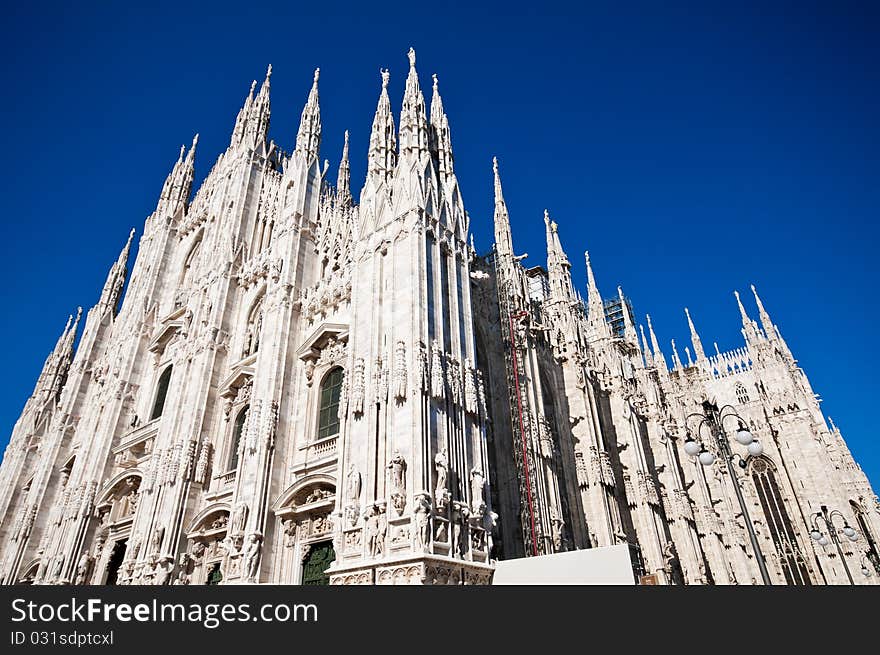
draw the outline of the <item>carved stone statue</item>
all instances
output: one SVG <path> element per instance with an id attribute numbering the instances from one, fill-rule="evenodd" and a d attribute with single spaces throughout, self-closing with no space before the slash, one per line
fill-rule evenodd
<path id="1" fill-rule="evenodd" d="M 240 502 L 236 507 L 232 518 L 231 529 L 231 534 L 243 534 L 246 525 L 248 514 L 248 507 L 246 503 Z"/>
<path id="2" fill-rule="evenodd" d="M 466 554 L 468 546 L 467 533 L 467 526 L 470 512 L 466 504 L 455 502 L 453 505 L 453 515 L 452 519 L 453 527 L 453 537 L 452 539 L 454 554 L 462 557 Z"/>
<path id="3" fill-rule="evenodd" d="M 174 566 L 174 559 L 169 556 L 164 556 L 159 561 L 156 567 L 156 573 L 153 581 L 155 585 L 166 585 L 170 582 L 171 576 Z"/>
<path id="4" fill-rule="evenodd" d="M 565 550 L 565 524 L 554 507 L 550 507 L 551 536 L 555 552 L 559 552 Z"/>
<path id="5" fill-rule="evenodd" d="M 390 479 L 391 497 L 392 503 L 399 515 L 403 512 L 406 502 L 406 471 L 407 465 L 406 461 L 398 451 L 395 451 L 387 467 L 390 472 Z"/>
<path id="6" fill-rule="evenodd" d="M 172 585 L 188 585 L 190 581 L 189 570 L 192 561 L 192 557 L 188 553 L 184 552 L 180 556 L 177 575 Z"/>
<path id="7" fill-rule="evenodd" d="M 485 477 L 482 471 L 479 467 L 474 467 L 470 473 L 471 492 L 472 500 L 471 506 L 472 514 L 476 517 L 482 517 L 486 508 L 486 504 L 484 498 L 484 493 Z"/>
<path id="8" fill-rule="evenodd" d="M 448 489 L 448 462 L 445 448 L 435 455 L 435 468 L 437 475 L 437 481 L 435 495 L 435 499 L 439 508 L 442 498 L 445 506 L 445 499 Z"/>
<path id="9" fill-rule="evenodd" d="M 92 567 L 92 559 L 86 550 L 82 555 L 77 566 L 75 582 L 76 585 L 82 585 L 87 584 L 89 575 Z"/>
<path id="10" fill-rule="evenodd" d="M 414 519 L 414 529 L 415 545 L 416 549 L 422 551 L 426 550 L 429 543 L 430 536 L 429 532 L 430 526 L 430 496 L 426 493 L 420 493 L 415 496 Z"/>
<path id="11" fill-rule="evenodd" d="M 377 557 L 384 554 L 384 546 L 387 523 L 385 516 L 384 510 L 379 503 L 371 505 L 365 517 L 365 528 L 367 550 L 370 557 Z"/>
<path id="12" fill-rule="evenodd" d="M 162 542 L 164 535 L 165 530 L 164 527 L 157 527 L 153 532 L 150 544 L 151 552 L 156 554 L 161 548 Z"/>
<path id="13" fill-rule="evenodd" d="M 262 536 L 258 533 L 252 533 L 248 538 L 246 545 L 244 546 L 242 558 L 243 564 L 243 568 L 247 581 L 251 582 L 255 581 L 258 573 Z"/>
<path id="14" fill-rule="evenodd" d="M 65 558 L 63 554 L 60 553 L 55 556 L 54 562 L 54 566 L 52 574 L 55 581 L 56 581 L 61 577 L 63 569 Z"/>
<path id="15" fill-rule="evenodd" d="M 361 486 L 361 477 L 353 462 L 350 462 L 346 476 L 346 491 L 345 500 L 351 503 L 358 503 L 360 498 Z"/>

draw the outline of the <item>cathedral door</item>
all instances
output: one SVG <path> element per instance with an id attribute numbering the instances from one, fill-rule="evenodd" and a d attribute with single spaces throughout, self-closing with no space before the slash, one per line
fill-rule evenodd
<path id="1" fill-rule="evenodd" d="M 124 559 L 127 546 L 127 539 L 115 542 L 107 566 L 107 572 L 106 585 L 116 585 L 119 570 Z"/>
<path id="2" fill-rule="evenodd" d="M 219 585 L 223 578 L 222 573 L 220 568 L 221 566 L 220 562 L 216 562 L 208 572 L 206 584 L 209 585 Z"/>
<path id="3" fill-rule="evenodd" d="M 317 543 L 312 545 L 303 565 L 302 585 L 325 585 L 329 584 L 329 576 L 326 572 L 330 565 L 335 559 L 335 554 L 331 541 Z"/>

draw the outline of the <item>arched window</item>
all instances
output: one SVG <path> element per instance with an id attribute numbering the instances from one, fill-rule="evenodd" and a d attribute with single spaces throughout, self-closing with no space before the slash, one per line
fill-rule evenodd
<path id="1" fill-rule="evenodd" d="M 743 384 L 738 381 L 735 386 L 735 392 L 738 403 L 744 404 L 749 402 L 749 396 L 747 390 Z"/>
<path id="2" fill-rule="evenodd" d="M 152 411 L 150 416 L 150 420 L 157 419 L 162 415 L 172 372 L 172 366 L 168 366 L 162 373 L 159 379 Z"/>
<path id="3" fill-rule="evenodd" d="M 245 425 L 249 408 L 249 404 L 239 411 L 234 422 L 232 435 L 231 448 L 229 455 L 229 463 L 228 470 L 231 471 L 237 469 L 239 461 L 239 455 L 241 440 Z"/>
<path id="4" fill-rule="evenodd" d="M 319 411 L 317 439 L 322 439 L 339 434 L 340 424 L 338 414 L 343 376 L 343 371 L 342 367 L 336 367 L 326 374 L 320 386 L 319 397 Z"/>
<path id="5" fill-rule="evenodd" d="M 791 585 L 812 585 L 805 560 L 801 552 L 775 476 L 773 464 L 765 457 L 753 458 L 750 464 L 750 473 L 756 489 L 769 531 L 772 537 L 787 583 Z"/>
<path id="6" fill-rule="evenodd" d="M 242 358 L 252 355 L 259 349 L 260 337 L 263 319 L 262 297 L 253 307 L 248 317 L 244 340 L 244 345 L 242 353 Z"/>

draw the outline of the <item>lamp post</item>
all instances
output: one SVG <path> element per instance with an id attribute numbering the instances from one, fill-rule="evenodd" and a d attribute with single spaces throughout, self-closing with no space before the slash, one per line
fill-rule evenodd
<path id="1" fill-rule="evenodd" d="M 833 542 L 841 559 L 848 578 L 851 585 L 856 585 L 849 568 L 840 543 L 839 534 L 843 534 L 852 542 L 858 541 L 859 537 L 858 532 L 850 526 L 845 516 L 838 510 L 829 510 L 827 506 L 821 505 L 821 511 L 811 515 L 811 538 L 824 548 L 828 544 Z M 834 519 L 839 517 L 845 523 L 841 529 L 834 524 Z M 830 536 L 826 536 L 820 528 L 819 521 L 822 521 Z M 863 573 L 865 568 L 863 564 Z"/>
<path id="2" fill-rule="evenodd" d="M 714 448 L 724 458 L 748 532 L 751 544 L 764 584 L 773 585 L 745 502 L 732 461 L 739 456 L 732 452 L 729 440 L 724 430 L 723 423 L 724 418 L 736 417 L 738 424 L 734 437 L 737 443 L 747 447 L 750 456 L 759 456 L 763 451 L 763 446 L 747 429 L 744 421 L 730 405 L 726 405 L 719 409 L 716 403 L 707 400 L 702 403 L 703 412 L 686 416 L 685 423 L 693 417 L 699 417 L 700 421 L 696 429 L 696 440 L 688 428 L 683 450 L 690 456 L 697 459 L 703 466 L 711 466 L 715 460 L 715 454 L 700 441 L 701 430 L 704 425 L 709 427 Z M 740 465 L 744 467 L 746 463 L 740 457 Z M 725 410 L 730 410 L 725 415 Z"/>

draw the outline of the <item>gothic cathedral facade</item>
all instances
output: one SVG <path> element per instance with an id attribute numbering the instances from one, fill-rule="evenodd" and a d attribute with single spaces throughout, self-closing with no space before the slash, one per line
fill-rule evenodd
<path id="1" fill-rule="evenodd" d="M 195 140 L 176 162 L 146 223 L 129 277 L 128 262 L 134 231 L 111 269 L 97 304 L 68 322 L 14 428 L 0 468 L 0 580 L 6 584 L 488 584 L 497 560 L 629 543 L 635 579 L 661 584 L 761 584 L 760 558 L 773 584 L 830 584 L 880 581 L 880 503 L 836 427 L 825 422 L 816 394 L 755 292 L 759 322 L 751 319 L 737 294 L 745 345 L 731 352 L 706 353 L 688 313 L 692 345 L 683 364 L 674 344 L 669 367 L 648 317 L 647 336 L 622 292 L 603 301 L 587 255 L 586 299 L 577 291 L 556 225 L 545 211 L 547 265 L 526 268 L 516 254 L 498 164 L 494 163 L 495 243 L 487 255 L 476 253 L 455 172 L 449 126 L 435 76 L 428 109 L 411 52 L 402 106 L 396 126 L 384 73 L 369 144 L 366 181 L 357 200 L 351 191 L 348 133 L 334 186 L 319 158 L 322 131 L 316 71 L 291 153 L 268 139 L 271 67 L 259 91 L 254 83 L 237 118 L 229 146 L 193 195 Z M 729 457 L 718 443 L 744 431 L 754 436 L 747 448 L 733 440 Z M 832 507 L 833 545 L 815 515 Z"/>

